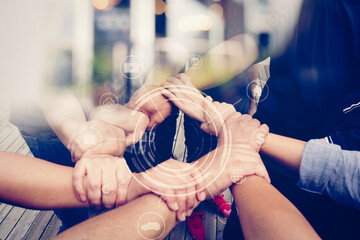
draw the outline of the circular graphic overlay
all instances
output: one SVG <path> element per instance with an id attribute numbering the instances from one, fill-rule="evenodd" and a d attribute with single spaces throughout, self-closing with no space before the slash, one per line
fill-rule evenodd
<path id="1" fill-rule="evenodd" d="M 118 103 L 118 99 L 117 96 L 111 93 L 106 93 L 102 95 L 100 99 L 100 103 L 99 105 L 103 108 L 109 111 L 112 111 L 116 109 Z"/>
<path id="2" fill-rule="evenodd" d="M 112 197 L 114 196 L 116 191 L 115 190 L 115 189 L 113 185 L 109 183 L 106 183 L 102 185 L 100 190 L 101 190 L 100 192 L 101 196 L 103 199 L 107 199 Z"/>
<path id="3" fill-rule="evenodd" d="M 134 165 L 135 165 L 144 170 L 140 174 L 140 178 L 135 176 L 135 180 L 145 188 L 161 196 L 185 196 L 194 194 L 205 189 L 215 181 L 223 173 L 230 155 L 230 147 L 225 147 L 226 150 L 221 152 L 216 148 L 214 154 L 206 156 L 203 162 L 200 163 L 196 161 L 192 165 L 188 164 L 179 163 L 180 167 L 175 169 L 167 166 L 166 162 L 156 165 L 160 162 L 157 158 L 157 152 L 156 145 L 152 138 L 155 136 L 156 129 L 154 129 L 149 133 L 148 131 L 139 142 L 139 149 L 135 150 L 140 153 L 135 155 Z M 191 105 L 199 111 L 204 111 L 203 104 L 203 96 L 198 92 L 194 91 L 193 87 L 178 85 L 179 91 L 188 97 L 175 99 L 177 101 L 181 101 L 185 104 Z M 192 191 L 186 191 L 182 194 L 170 194 L 168 189 L 188 189 L 196 185 L 200 179 L 196 177 L 190 181 L 185 181 L 181 184 L 177 183 L 180 181 L 170 181 L 169 179 L 174 178 L 174 180 L 181 178 L 187 179 L 189 175 L 194 176 L 199 176 L 199 172 L 203 179 L 205 179 L 206 185 L 201 189 L 192 188 Z M 137 100 L 135 110 L 139 110 L 143 105 L 159 95 L 161 89 L 153 89 L 142 96 Z M 230 140 L 228 131 L 225 125 L 224 125 L 222 130 L 224 135 L 224 145 L 229 145 Z M 222 117 L 221 113 L 214 107 L 211 114 L 206 112 L 204 114 L 215 116 L 221 119 Z M 218 171 L 212 176 L 210 175 L 208 170 L 214 166 Z M 208 143 L 200 139 L 200 144 L 199 148 L 205 148 L 209 146 L 200 146 Z M 161 180 L 166 178 L 168 183 L 165 183 Z M 145 170 L 152 166 L 157 166 L 149 170 Z M 138 127 L 137 125 L 134 132 L 138 131 Z M 166 128 L 173 127 L 167 125 L 164 127 Z M 215 130 L 220 133 L 220 128 Z M 195 155 L 197 155 L 199 151 L 195 151 Z M 174 182 L 174 184 L 169 183 Z"/>
<path id="4" fill-rule="evenodd" d="M 251 142 L 253 146 L 258 147 L 262 147 L 266 146 L 269 142 L 270 140 L 270 136 L 269 136 L 267 131 L 263 129 L 258 129 L 254 130 L 251 136 Z"/>
<path id="5" fill-rule="evenodd" d="M 189 68 L 198 69 L 202 66 L 203 60 L 201 56 L 197 54 L 192 54 L 188 59 L 187 63 Z"/>
<path id="6" fill-rule="evenodd" d="M 123 77 L 131 79 L 134 79 L 139 77 L 143 74 L 144 70 L 144 65 L 141 59 L 138 57 L 134 55 L 130 55 L 126 57 L 122 59 L 122 60 L 120 63 L 120 71 Z"/>
<path id="7" fill-rule="evenodd" d="M 102 142 L 102 136 L 100 132 L 96 129 L 92 127 L 88 127 L 81 132 L 80 133 L 78 137 L 80 147 L 87 151 L 89 151 L 94 150 L 98 148 Z"/>
<path id="8" fill-rule="evenodd" d="M 240 184 L 244 183 L 244 182 L 246 178 L 245 172 L 241 169 L 236 169 L 232 171 L 231 176 L 231 181 L 235 184 Z"/>
<path id="9" fill-rule="evenodd" d="M 140 217 L 137 223 L 137 230 L 140 236 L 145 239 L 157 239 L 161 238 L 165 231 L 165 221 L 161 215 L 155 212 L 147 212 Z"/>
<path id="10" fill-rule="evenodd" d="M 257 80 L 253 80 L 255 81 L 252 81 L 247 85 L 246 92 L 248 98 L 252 101 L 258 103 L 263 101 L 268 97 L 269 93 L 269 89 L 265 81 Z"/>

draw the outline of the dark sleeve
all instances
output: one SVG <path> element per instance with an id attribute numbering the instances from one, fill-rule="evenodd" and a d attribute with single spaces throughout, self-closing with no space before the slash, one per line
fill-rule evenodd
<path id="1" fill-rule="evenodd" d="M 359 151 L 360 149 L 360 129 L 352 129 L 354 130 L 342 131 L 337 131 L 326 137 L 326 140 L 330 143 L 332 143 L 341 146 L 342 149 L 347 150 L 354 150 Z"/>

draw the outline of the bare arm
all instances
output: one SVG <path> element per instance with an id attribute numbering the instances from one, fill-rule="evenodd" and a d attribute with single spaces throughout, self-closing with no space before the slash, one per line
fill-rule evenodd
<path id="1" fill-rule="evenodd" d="M 233 197 L 237 208 L 243 232 L 246 239 L 320 239 L 318 235 L 307 221 L 291 202 L 282 195 L 271 185 L 262 179 L 256 176 L 250 176 L 244 183 L 236 185 L 232 188 Z"/>
<path id="2" fill-rule="evenodd" d="M 256 61 L 258 57 L 258 48 L 256 40 L 249 34 L 239 34 L 220 44 L 215 47 L 202 57 L 203 61 L 200 68 L 190 68 L 184 73 L 189 76 L 196 88 L 202 89 L 214 87 L 223 84 L 244 71 Z M 155 85 L 159 86 L 176 73 L 164 75 L 155 72 L 161 70 L 154 68 L 146 80 L 146 85 Z"/>
<path id="3" fill-rule="evenodd" d="M 123 206 L 103 214 L 90 219 L 75 226 L 62 233 L 55 238 L 56 240 L 65 239 L 109 239 L 107 240 L 116 239 L 132 240 L 141 239 L 164 239 L 168 234 L 177 224 L 175 212 L 170 211 L 164 202 L 158 197 L 151 194 L 147 194 Z M 147 224 L 155 224 L 159 229 L 150 230 L 146 231 L 141 228 Z"/>
<path id="4" fill-rule="evenodd" d="M 299 140 L 275 134 L 269 133 L 262 148 L 261 147 L 261 152 L 271 157 L 276 160 L 281 164 L 289 168 L 294 171 L 298 172 L 300 168 L 302 156 L 306 143 L 306 142 Z"/>
<path id="5" fill-rule="evenodd" d="M 48 122 L 51 127 L 56 134 L 64 145 L 67 146 L 70 138 L 80 127 L 84 123 L 86 122 L 86 118 L 83 110 L 79 102 L 76 97 L 69 93 L 54 93 L 47 96 L 42 100 L 41 107 Z"/>
<path id="6" fill-rule="evenodd" d="M 88 207 L 88 202 L 83 203 L 77 200 L 72 187 L 72 178 L 73 168 L 54 164 L 35 158 L 7 152 L 0 152 L 0 180 L 1 184 L 0 191 L 0 199 L 7 202 L 25 207 L 39 209 L 54 209 L 63 208 L 84 207 Z"/>

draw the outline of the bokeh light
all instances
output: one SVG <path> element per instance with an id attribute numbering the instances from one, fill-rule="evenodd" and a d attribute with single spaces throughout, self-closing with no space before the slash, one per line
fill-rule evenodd
<path id="1" fill-rule="evenodd" d="M 178 29 L 184 32 L 197 31 L 206 31 L 210 30 L 213 24 L 213 21 L 210 16 L 201 14 L 199 15 L 187 16 L 180 18 L 178 22 Z"/>

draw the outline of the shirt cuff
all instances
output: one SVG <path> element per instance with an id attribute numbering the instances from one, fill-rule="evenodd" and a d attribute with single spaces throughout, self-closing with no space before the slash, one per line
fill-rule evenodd
<path id="1" fill-rule="evenodd" d="M 297 184 L 302 189 L 312 192 L 322 194 L 328 183 L 331 177 L 336 174 L 336 167 L 338 163 L 341 152 L 340 146 L 332 144 L 327 143 L 321 140 L 310 140 L 306 145 L 304 151 L 301 162 L 300 169 L 300 178 Z"/>

